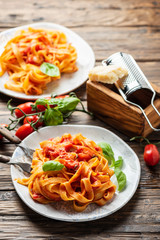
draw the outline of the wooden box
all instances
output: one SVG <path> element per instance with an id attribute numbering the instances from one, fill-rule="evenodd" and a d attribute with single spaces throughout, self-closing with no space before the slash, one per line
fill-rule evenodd
<path id="1" fill-rule="evenodd" d="M 120 131 L 131 137 L 134 136 L 141 136 L 145 137 L 153 131 L 150 127 L 144 116 L 139 108 L 129 104 L 125 102 L 114 85 L 106 85 L 88 80 L 87 83 L 87 96 L 88 110 L 92 112 L 98 118 Z M 128 100 L 134 101 L 142 106 L 144 110 L 152 125 L 156 128 L 160 125 L 160 118 L 153 108 L 150 103 L 152 94 L 150 90 L 146 89 L 142 89 L 135 92 L 137 93 Z M 160 98 L 156 97 L 154 103 L 159 112 L 160 110 Z M 152 86 L 155 90 L 158 96 L 160 93 L 160 89 L 152 83 Z"/>

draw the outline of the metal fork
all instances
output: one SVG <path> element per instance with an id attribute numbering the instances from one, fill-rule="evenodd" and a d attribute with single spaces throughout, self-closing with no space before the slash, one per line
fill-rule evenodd
<path id="1" fill-rule="evenodd" d="M 12 159 L 13 158 L 8 156 L 2 155 L 0 155 L 0 162 L 5 163 L 12 165 L 17 165 L 24 171 L 28 173 L 30 173 L 31 169 L 31 163 L 24 162 L 20 161 L 16 161 Z M 23 151 L 24 152 L 26 157 L 30 160 L 32 159 L 32 157 L 34 150 L 27 147 L 25 147 L 20 145 L 17 147 L 20 147 Z"/>
<path id="2" fill-rule="evenodd" d="M 11 157 L 3 155 L 0 155 L 0 162 L 5 163 L 12 165 L 17 165 L 24 171 L 28 173 L 30 173 L 31 169 L 31 164 L 29 163 L 17 161 L 19 162 L 17 162 L 13 160 L 12 159 Z"/>
<path id="3" fill-rule="evenodd" d="M 0 127 L 0 134 L 1 134 L 7 138 L 7 139 L 16 144 L 16 146 L 20 148 L 21 148 L 25 155 L 29 160 L 31 160 L 33 155 L 34 150 L 27 147 L 28 146 L 21 145 L 17 145 L 17 144 L 21 142 L 22 141 L 18 138 L 11 132 L 7 129 L 1 126 Z M 31 169 L 31 163 L 24 162 L 20 161 L 16 161 L 12 159 L 13 158 L 8 156 L 2 155 L 0 155 L 0 162 L 5 163 L 12 165 L 17 165 L 24 171 L 28 173 L 30 173 Z"/>

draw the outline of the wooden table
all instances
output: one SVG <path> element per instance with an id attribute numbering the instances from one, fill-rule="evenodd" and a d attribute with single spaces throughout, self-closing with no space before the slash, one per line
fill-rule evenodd
<path id="1" fill-rule="evenodd" d="M 71 0 L 55 1 L 28 1 L 12 0 L 4 1 L 0 0 L 0 31 L 6 30 L 13 27 L 39 21 L 46 21 L 61 24 L 71 29 L 77 33 L 89 43 L 95 52 L 96 64 L 98 64 L 114 52 L 121 51 L 127 52 L 133 55 L 150 81 L 160 86 L 160 1 L 156 0 L 121 0 L 109 1 L 101 0 L 97 1 L 91 0 L 86 1 L 84 0 L 75 1 Z M 140 161 L 142 170 L 140 184 L 133 198 L 120 210 L 108 217 L 96 221 L 80 223 L 70 223 L 53 220 L 44 217 L 36 213 L 26 206 L 20 199 L 14 189 L 11 179 L 9 166 L 1 163 L 0 164 L 0 239 L 57 239 L 67 240 L 88 239 L 92 240 L 99 239 L 160 239 L 160 164 L 153 168 L 147 167 L 143 159 L 143 150 L 138 143 L 130 142 L 128 137 L 110 127 L 99 120 L 93 119 L 82 113 L 75 113 L 70 120 L 70 124 L 84 124 L 100 126 L 110 130 L 119 136 L 132 147 L 138 156 Z M 8 123 L 9 113 L 5 105 L 10 98 L 0 93 L 0 123 Z M 0 142 L 0 154 L 12 155 L 15 146 L 8 141 L 4 140 Z M 86 91 L 85 84 L 75 91 L 86 106 Z M 149 136 L 153 143 L 160 139 L 159 133 L 154 133 Z M 21 103 L 22 101 L 14 99 L 14 105 Z"/>

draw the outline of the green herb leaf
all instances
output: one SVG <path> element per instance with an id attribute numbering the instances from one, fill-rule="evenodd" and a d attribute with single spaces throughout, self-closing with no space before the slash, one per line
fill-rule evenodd
<path id="1" fill-rule="evenodd" d="M 114 153 L 111 147 L 108 143 L 104 142 L 101 142 L 98 144 L 102 149 L 104 157 L 109 161 L 110 165 L 111 163 L 110 167 L 113 167 L 115 163 Z"/>
<path id="2" fill-rule="evenodd" d="M 122 191 L 122 188 L 123 190 L 126 185 L 126 176 L 119 168 L 115 168 L 114 171 L 117 179 L 118 185 L 118 191 Z"/>
<path id="3" fill-rule="evenodd" d="M 60 72 L 58 67 L 56 65 L 46 62 L 44 62 L 40 67 L 41 72 L 42 72 L 47 75 L 53 77 L 59 77 L 60 76 Z"/>
<path id="4" fill-rule="evenodd" d="M 115 161 L 114 166 L 116 168 L 121 168 L 123 164 L 123 158 L 120 156 L 119 156 L 117 161 Z"/>
<path id="5" fill-rule="evenodd" d="M 44 98 L 40 98 L 38 99 L 37 99 L 34 105 L 35 106 L 40 105 L 47 106 L 48 104 L 48 100 Z"/>
<path id="6" fill-rule="evenodd" d="M 45 162 L 42 166 L 43 171 L 60 171 L 64 166 L 64 165 L 57 161 L 49 161 Z"/>
<path id="7" fill-rule="evenodd" d="M 62 124 L 63 120 L 63 116 L 62 114 L 58 109 L 54 108 L 49 108 L 45 110 L 44 118 L 44 122 L 46 126 L 49 126 Z"/>
<path id="8" fill-rule="evenodd" d="M 63 99 L 62 100 L 58 105 L 58 109 L 63 113 L 67 113 L 75 110 L 76 107 L 80 101 L 81 100 L 75 97 L 67 97 Z"/>

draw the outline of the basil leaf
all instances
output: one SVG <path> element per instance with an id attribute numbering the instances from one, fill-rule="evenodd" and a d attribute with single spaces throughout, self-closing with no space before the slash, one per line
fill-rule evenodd
<path id="1" fill-rule="evenodd" d="M 122 191 L 122 190 L 126 185 L 126 176 L 119 168 L 115 168 L 114 171 L 117 179 L 118 185 L 118 191 Z"/>
<path id="2" fill-rule="evenodd" d="M 58 109 L 54 108 L 49 108 L 45 110 L 44 119 L 44 124 L 47 126 L 57 125 L 62 124 L 63 120 L 63 116 L 62 114 Z"/>
<path id="3" fill-rule="evenodd" d="M 120 156 L 119 156 L 117 161 L 115 161 L 114 166 L 116 168 L 121 168 L 123 164 L 123 158 Z"/>
<path id="4" fill-rule="evenodd" d="M 67 98 L 60 99 L 56 98 L 58 99 L 54 98 L 50 99 L 48 103 L 50 104 L 48 105 L 54 105 L 56 104 L 58 109 L 63 113 L 71 112 L 71 111 L 75 110 L 76 107 L 80 101 L 81 100 L 76 97 L 65 97 Z"/>
<path id="5" fill-rule="evenodd" d="M 58 109 L 63 113 L 71 112 L 71 111 L 75 110 L 76 107 L 80 101 L 81 100 L 75 97 L 67 97 L 63 99 L 61 103 L 58 104 Z"/>
<path id="6" fill-rule="evenodd" d="M 40 105 L 44 105 L 44 106 L 48 105 L 48 100 L 44 98 L 40 98 L 36 100 L 35 105 L 35 106 Z"/>
<path id="7" fill-rule="evenodd" d="M 42 165 L 43 172 L 44 171 L 57 171 L 61 170 L 64 166 L 64 165 L 57 161 L 48 161 L 46 162 Z"/>
<path id="8" fill-rule="evenodd" d="M 56 65 L 46 62 L 44 62 L 40 67 L 41 72 L 42 72 L 47 75 L 53 77 L 59 77 L 60 76 L 60 72 L 58 67 Z"/>
<path id="9" fill-rule="evenodd" d="M 51 105 L 59 105 L 62 101 L 62 99 L 58 98 L 52 98 L 48 100 L 48 104 Z"/>
<path id="10" fill-rule="evenodd" d="M 108 143 L 104 142 L 101 142 L 98 144 L 102 149 L 104 157 L 109 161 L 110 165 L 111 163 L 110 167 L 113 167 L 115 163 L 114 153 L 111 147 Z"/>

